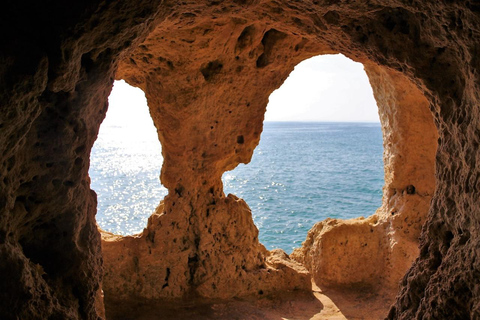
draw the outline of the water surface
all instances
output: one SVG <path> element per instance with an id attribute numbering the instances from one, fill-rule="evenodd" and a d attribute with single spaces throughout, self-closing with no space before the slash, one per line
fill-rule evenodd
<path id="1" fill-rule="evenodd" d="M 340 123 L 266 122 L 259 146 L 255 150 L 251 163 L 239 166 L 234 170 L 223 175 L 225 194 L 232 193 L 245 200 L 251 208 L 254 221 L 260 232 L 259 239 L 268 249 L 281 248 L 290 253 L 294 247 L 299 247 L 313 224 L 328 217 L 344 219 L 372 215 L 380 205 L 383 185 L 382 138 L 380 123 Z M 148 217 L 168 191 L 160 184 L 161 150 L 156 136 L 140 140 L 122 136 L 120 127 L 111 126 L 103 130 L 92 151 L 90 175 L 92 180 L 92 188 L 98 193 L 98 206 L 97 221 L 103 229 L 122 235 L 137 233 L 144 229 Z"/>

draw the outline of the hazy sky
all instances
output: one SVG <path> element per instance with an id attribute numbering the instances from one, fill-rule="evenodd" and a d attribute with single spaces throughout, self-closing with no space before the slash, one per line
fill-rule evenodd
<path id="1" fill-rule="evenodd" d="M 140 127 L 147 122 L 153 125 L 153 121 L 150 116 L 144 92 L 141 89 L 128 85 L 124 80 L 114 81 L 114 86 L 109 97 L 109 107 L 106 118 L 102 124 L 102 126 L 134 127 Z"/>
<path id="2" fill-rule="evenodd" d="M 156 130 L 149 112 L 144 92 L 140 89 L 131 86 L 122 80 L 120 81 L 115 81 L 112 91 L 109 97 L 109 107 L 107 112 L 107 116 L 100 127 L 99 135 L 99 139 L 103 138 L 116 143 L 122 143 L 126 145 L 140 141 L 155 141 L 159 144 Z"/>
<path id="3" fill-rule="evenodd" d="M 280 88 L 271 94 L 265 117 L 265 121 L 312 121 L 379 122 L 378 111 L 368 79 L 363 69 L 363 65 L 352 61 L 342 55 L 323 55 L 306 60 L 299 64 Z M 154 130 L 152 121 L 149 115 L 145 97 L 140 89 L 131 87 L 123 81 L 116 81 L 109 99 L 110 105 L 108 113 L 102 126 L 122 126 L 135 127 L 135 131 Z M 157 134 L 153 131 L 154 136 L 155 140 Z"/>
<path id="4" fill-rule="evenodd" d="M 271 94 L 265 117 L 265 121 L 314 121 L 379 122 L 378 110 L 372 90 L 362 64 L 354 62 L 342 55 L 324 55 L 311 58 L 298 64 L 282 86 Z"/>

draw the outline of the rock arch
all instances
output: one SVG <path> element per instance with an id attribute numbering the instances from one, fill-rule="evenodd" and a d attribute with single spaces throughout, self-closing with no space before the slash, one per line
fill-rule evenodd
<path id="1" fill-rule="evenodd" d="M 248 162 L 259 138 L 268 95 L 281 84 L 297 63 L 313 55 L 340 52 L 367 65 L 378 100 L 389 103 L 388 85 L 401 83 L 406 92 L 422 93 L 426 100 L 418 101 L 431 109 L 439 135 L 436 162 L 436 190 L 422 235 L 420 255 L 406 275 L 390 318 L 410 318 L 475 317 L 478 313 L 478 270 L 474 253 L 478 245 L 478 133 L 478 6 L 469 2 L 428 4 L 413 1 L 397 2 L 394 7 L 382 3 L 354 4 L 337 1 L 311 2 L 210 1 L 187 3 L 138 1 L 130 6 L 123 3 L 75 3 L 66 7 L 53 3 L 41 7 L 8 4 L 2 18 L 2 36 L 13 45 L 1 48 L 1 98 L 2 180 L 0 184 L 0 228 L 2 292 L 8 292 L 0 306 L 7 318 L 23 317 L 95 318 L 101 309 L 97 295 L 102 280 L 100 238 L 95 226 L 95 195 L 89 190 L 88 155 L 106 110 L 106 101 L 114 77 L 122 78 L 145 91 L 163 148 L 164 162 L 162 181 L 171 192 L 157 212 L 166 214 L 152 216 L 150 226 L 169 221 L 172 237 L 180 230 L 188 230 L 176 244 L 157 244 L 166 252 L 176 251 L 184 240 L 187 247 L 179 261 L 181 272 L 164 271 L 169 286 L 179 283 L 165 298 L 187 294 L 220 298 L 234 278 L 226 276 L 212 285 L 212 275 L 245 266 L 246 283 L 254 284 L 253 270 L 259 270 L 262 288 L 251 286 L 232 294 L 236 296 L 279 286 L 283 288 L 305 288 L 307 275 L 293 271 L 296 263 L 278 253 L 268 254 L 258 243 L 253 225 L 242 230 L 225 228 L 230 224 L 248 225 L 248 210 L 241 200 L 223 196 L 220 175 L 240 162 Z M 421 191 L 422 183 L 404 185 L 400 176 L 386 186 L 412 194 L 411 185 Z M 143 247 L 159 236 L 149 227 L 144 234 Z M 133 268 L 142 269 L 141 261 L 132 258 Z M 139 282 L 148 297 L 153 292 Z M 104 283 L 108 287 L 108 261 Z M 208 228 L 223 231 L 209 235 Z M 391 167 L 402 164 L 395 159 Z"/>

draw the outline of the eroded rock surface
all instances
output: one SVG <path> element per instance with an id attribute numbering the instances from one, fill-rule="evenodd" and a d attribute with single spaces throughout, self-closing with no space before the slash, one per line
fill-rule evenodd
<path id="1" fill-rule="evenodd" d="M 146 231 L 140 237 L 104 241 L 105 263 L 106 272 L 103 285 L 106 299 L 129 297 L 156 299 L 193 297 L 210 298 L 227 298 L 269 294 L 286 290 L 310 290 L 311 283 L 305 269 L 280 252 L 269 253 L 258 241 L 258 231 L 254 225 L 249 208 L 244 202 L 224 195 L 221 177 L 224 172 L 234 168 L 239 162 L 248 163 L 259 140 L 269 94 L 282 83 L 296 64 L 312 54 L 312 49 L 333 52 L 324 45 L 307 46 L 304 39 L 284 33 L 257 20 L 249 24 L 239 8 L 238 17 L 223 16 L 216 19 L 197 19 L 196 14 L 173 14 L 167 22 L 157 27 L 128 59 L 121 63 L 117 76 L 143 89 L 161 142 L 164 160 L 161 180 L 170 193 L 150 221 Z M 124 277 L 131 272 L 131 267 L 118 262 L 117 256 L 138 261 L 138 277 Z M 154 250 L 146 247 L 154 245 L 145 242 L 150 236 L 155 243 Z M 293 54 L 280 54 L 281 48 L 288 48 Z M 214 15 L 218 8 L 212 7 L 210 14 Z M 243 90 L 252 85 L 257 90 Z M 167 278 L 169 285 L 159 284 Z M 294 50 L 299 45 L 305 50 Z"/>
<path id="2" fill-rule="evenodd" d="M 171 300 L 180 298 L 227 299 L 249 295 L 264 295 L 291 290 L 309 291 L 311 287 L 310 276 L 303 266 L 289 259 L 283 251 L 268 252 L 258 241 L 258 231 L 253 222 L 250 210 L 244 201 L 231 195 L 211 203 L 196 206 L 195 216 L 190 210 L 176 213 L 166 211 L 166 206 L 163 202 L 150 218 L 146 229 L 139 235 L 124 237 L 103 232 L 103 251 L 105 263 L 105 276 L 103 286 L 107 301 L 122 303 L 131 299 L 158 300 L 162 299 Z M 182 208 L 183 197 L 168 197 L 164 202 Z M 193 223 L 193 219 L 198 220 L 198 224 Z"/>
<path id="3" fill-rule="evenodd" d="M 0 278 L 0 319 L 95 319 L 102 314 L 101 302 L 96 299 L 103 273 L 100 237 L 95 223 L 96 195 L 91 189 L 88 174 L 90 150 L 96 138 L 99 126 L 104 117 L 116 67 L 115 62 L 124 51 L 146 33 L 159 9 L 153 1 L 140 1 L 134 4 L 82 2 L 66 3 L 55 1 L 46 3 L 10 2 L 2 4 L 0 16 L 2 44 L 0 50 Z"/>
<path id="4" fill-rule="evenodd" d="M 105 288 L 109 288 L 109 277 L 123 270 L 134 270 L 123 282 L 136 288 L 135 292 L 125 287 L 104 294 L 120 296 L 174 296 L 192 293 L 213 297 L 242 295 L 261 288 L 248 286 L 253 280 L 237 283 L 231 294 L 213 288 L 212 283 L 225 290 L 245 264 L 245 278 L 266 269 L 275 275 L 260 277 L 261 287 L 271 288 L 279 280 L 281 289 L 299 287 L 304 278 L 281 252 L 269 253 L 259 244 L 246 204 L 222 193 L 221 173 L 248 162 L 261 135 L 264 110 L 270 93 L 279 86 L 298 62 L 317 54 L 342 53 L 366 66 L 379 106 L 385 133 L 386 184 L 383 205 L 374 218 L 344 223 L 325 222 L 322 228 L 319 245 L 337 242 L 328 235 L 341 234 L 344 227 L 363 231 L 366 241 L 377 241 L 384 268 L 394 273 L 391 279 L 398 278 L 418 252 L 413 248 L 433 186 L 435 191 L 422 233 L 419 255 L 403 279 L 399 296 L 388 317 L 392 319 L 433 318 L 479 318 L 480 306 L 478 250 L 480 222 L 479 213 L 479 91 L 479 6 L 474 1 L 436 2 L 412 1 L 380 1 L 358 2 L 330 1 L 202 1 L 68 2 L 32 3 L 3 3 L 0 15 L 2 45 L 0 52 L 0 256 L 0 311 L 3 318 L 97 318 L 102 312 L 97 310 L 102 271 L 100 237 L 95 225 L 95 194 L 89 190 L 89 154 L 103 118 L 114 76 L 144 89 L 163 149 L 162 183 L 170 190 L 165 202 L 152 218 L 146 231 L 136 239 L 110 237 L 113 253 L 122 241 L 130 258 L 120 261 L 124 269 L 109 268 L 109 251 L 105 249 Z M 438 131 L 438 148 L 435 165 L 436 185 L 420 151 L 398 143 L 415 136 L 415 145 L 434 138 L 432 132 L 418 132 L 416 107 L 429 107 Z M 151 264 L 146 264 L 149 245 L 153 252 L 171 252 L 156 274 L 142 276 Z M 361 279 L 368 282 L 379 276 L 382 283 L 394 283 L 388 276 L 361 271 Z M 313 276 L 323 279 L 347 279 L 345 274 L 328 270 Z M 186 240 L 184 256 L 170 234 Z M 164 285 L 168 277 L 167 291 L 150 286 L 153 279 Z M 245 228 L 246 238 L 230 224 L 235 221 Z M 333 262 L 316 258 L 320 270 Z M 182 261 L 178 270 L 166 270 L 175 262 Z M 290 274 L 283 283 L 277 272 Z M 164 221 L 176 224 L 164 228 Z"/>

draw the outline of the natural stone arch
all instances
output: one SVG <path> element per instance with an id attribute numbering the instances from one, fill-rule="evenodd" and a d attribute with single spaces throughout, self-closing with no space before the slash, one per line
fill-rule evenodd
<path id="1" fill-rule="evenodd" d="M 478 266 L 475 252 L 478 246 L 478 219 L 479 159 L 478 108 L 479 61 L 478 6 L 470 1 L 427 3 L 415 1 L 389 3 L 347 4 L 338 1 L 318 2 L 245 2 L 223 3 L 211 1 L 178 4 L 137 1 L 131 5 L 123 3 L 73 3 L 66 6 L 51 2 L 42 7 L 8 3 L 2 13 L 2 38 L 12 46 L 1 50 L 1 115 L 1 170 L 3 178 L 0 182 L 0 225 L 2 292 L 8 292 L 0 307 L 6 318 L 24 317 L 96 318 L 95 297 L 101 278 L 101 256 L 94 218 L 95 196 L 90 192 L 87 172 L 89 152 L 105 110 L 105 104 L 118 61 L 129 46 L 135 47 L 153 27 L 204 22 L 209 23 L 227 15 L 252 23 L 270 24 L 263 32 L 271 29 L 327 43 L 335 52 L 342 52 L 355 59 L 369 61 L 403 73 L 426 95 L 439 132 L 439 147 L 436 160 L 436 191 L 422 237 L 420 255 L 404 279 L 397 303 L 390 313 L 389 318 L 475 318 L 479 312 Z M 278 65 L 275 51 L 258 48 L 254 65 L 279 73 L 269 86 L 274 88 L 288 72 L 289 64 Z M 235 151 L 220 154 L 219 168 L 232 166 L 239 159 L 247 159 L 250 134 L 244 137 L 244 146 L 239 148 L 235 161 L 225 159 Z M 203 59 L 205 77 L 212 80 L 224 69 L 215 59 Z M 270 47 L 269 35 L 262 45 Z M 167 174 L 164 182 L 175 180 Z M 188 114 L 185 108 L 173 111 Z M 249 79 L 241 84 L 254 85 Z M 175 116 L 170 125 L 175 129 Z"/>
<path id="2" fill-rule="evenodd" d="M 191 295 L 206 298 L 229 298 L 254 294 L 262 295 L 284 290 L 309 288 L 310 281 L 305 269 L 279 252 L 271 254 L 258 242 L 258 231 L 253 223 L 248 205 L 234 196 L 224 197 L 221 175 L 239 163 L 249 161 L 254 148 L 258 143 L 269 92 L 267 88 L 245 94 L 241 97 L 230 94 L 240 90 L 238 77 L 243 71 L 242 62 L 229 65 L 230 70 L 226 70 L 226 54 L 220 58 L 185 62 L 181 54 L 160 49 L 179 46 L 178 53 L 187 49 L 192 43 L 162 38 L 158 34 L 173 33 L 159 28 L 139 48 L 140 52 L 127 59 L 119 73 L 126 81 L 144 88 L 163 148 L 164 162 L 162 170 L 162 182 L 171 191 L 151 218 L 145 232 L 137 239 L 105 235 L 103 245 L 106 271 L 111 276 L 105 278 L 104 289 L 108 298 L 109 293 L 115 293 L 112 299 L 133 296 L 152 299 L 167 298 L 180 298 Z M 255 27 L 239 25 L 237 21 L 226 17 L 217 31 L 228 32 L 233 28 L 239 35 L 230 39 L 231 61 L 241 61 L 249 52 L 235 54 L 247 33 L 263 47 L 263 42 L 270 44 L 269 35 L 282 39 L 287 36 L 272 29 L 266 31 L 267 36 L 259 32 L 254 32 Z M 253 65 L 250 69 L 259 75 L 263 73 L 257 65 L 256 57 L 252 54 Z M 190 33 L 191 29 L 182 28 L 176 31 L 181 39 Z M 209 36 L 203 41 L 222 42 L 226 39 Z M 201 35 L 216 22 L 207 27 L 192 28 Z M 246 83 L 251 75 L 240 76 L 240 82 Z M 209 57 L 211 48 L 198 51 Z M 262 58 L 261 67 L 268 65 L 267 58 Z M 160 51 L 148 51 L 150 46 Z M 118 288 L 129 288 L 125 293 Z M 205 104 L 213 106 L 205 109 Z M 164 233 L 164 225 L 169 226 Z M 160 289 L 158 282 L 164 283 Z M 212 47 L 221 45 L 215 42 Z"/>
<path id="3" fill-rule="evenodd" d="M 177 23 L 159 25 L 134 52 L 121 63 L 117 76 L 145 90 L 153 118 L 162 142 L 165 161 L 162 170 L 162 180 L 170 192 L 149 221 L 147 229 L 140 236 L 123 238 L 105 234 L 103 243 L 106 273 L 104 288 L 107 298 L 124 300 L 133 297 L 152 299 L 179 298 L 195 295 L 205 298 L 225 298 L 309 288 L 309 283 L 304 270 L 279 251 L 269 253 L 258 242 L 258 232 L 253 224 L 249 207 L 231 196 L 224 197 L 220 178 L 222 174 L 242 162 L 248 162 L 259 139 L 269 94 L 280 85 L 298 62 L 315 55 L 338 52 L 327 41 L 303 34 L 302 28 L 279 24 L 274 28 L 261 21 L 250 22 L 241 14 L 237 17 L 218 17 L 211 22 L 180 16 Z M 435 185 L 433 175 L 435 148 L 437 137 L 428 101 L 414 83 L 399 72 L 379 65 L 366 56 L 354 56 L 349 53 L 352 59 L 365 63 L 381 110 L 386 144 L 387 180 L 383 206 L 378 214 L 364 220 L 334 226 L 329 222 L 329 235 L 312 232 L 310 242 L 318 242 L 332 249 L 348 231 L 349 249 L 345 252 L 337 245 L 334 255 L 307 245 L 292 256 L 309 269 L 317 282 L 332 285 L 367 285 L 378 290 L 386 288 L 391 298 L 400 279 L 417 255 L 418 237 Z M 410 185 L 418 185 L 413 191 L 406 191 Z M 237 233 L 236 228 L 243 229 L 243 234 Z M 415 119 L 404 124 L 403 119 Z M 190 56 L 195 47 L 195 57 Z"/>

